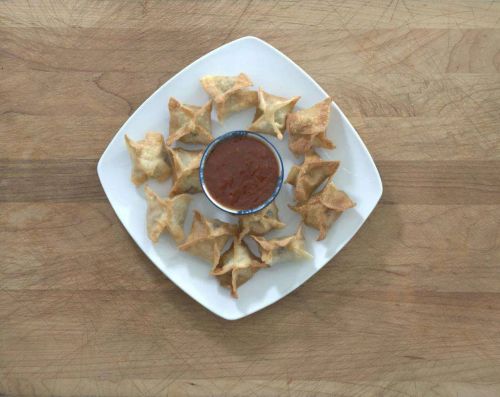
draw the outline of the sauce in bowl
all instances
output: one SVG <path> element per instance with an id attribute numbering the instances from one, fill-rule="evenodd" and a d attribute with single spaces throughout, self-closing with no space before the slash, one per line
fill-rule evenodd
<path id="1" fill-rule="evenodd" d="M 274 193 L 279 182 L 280 172 L 277 156 L 267 144 L 251 135 L 251 134 L 239 136 L 232 136 L 217 143 L 206 159 L 204 165 L 203 176 L 206 189 L 213 200 L 225 207 L 235 210 L 247 210 L 256 208 L 265 203 Z"/>

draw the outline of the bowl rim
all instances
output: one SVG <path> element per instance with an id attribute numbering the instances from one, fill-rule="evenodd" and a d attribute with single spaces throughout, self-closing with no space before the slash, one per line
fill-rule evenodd
<path id="1" fill-rule="evenodd" d="M 204 150 L 200 163 L 199 174 L 200 183 L 203 193 L 213 205 L 225 212 L 234 215 L 246 215 L 253 214 L 262 210 L 272 203 L 278 195 L 282 187 L 284 178 L 284 167 L 281 155 L 275 146 L 266 138 L 260 134 L 252 131 L 242 130 L 233 130 L 225 133 L 219 136 L 209 143 Z M 216 146 L 221 142 L 228 139 L 243 136 L 249 136 L 262 142 L 270 148 L 278 161 L 279 173 L 276 185 L 272 193 L 267 200 L 258 206 L 253 208 L 239 210 L 226 207 L 214 199 L 209 193 L 204 180 L 204 171 L 206 159 Z"/>

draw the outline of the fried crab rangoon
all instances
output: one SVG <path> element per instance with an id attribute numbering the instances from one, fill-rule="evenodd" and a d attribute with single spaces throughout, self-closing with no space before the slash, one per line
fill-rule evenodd
<path id="1" fill-rule="evenodd" d="M 169 127 L 169 136 L 166 141 L 169 146 L 178 141 L 189 144 L 208 144 L 214 139 L 211 132 L 211 120 L 212 100 L 200 107 L 192 105 L 183 104 L 171 96 L 168 104 L 170 116 Z"/>
<path id="2" fill-rule="evenodd" d="M 192 198 L 187 194 L 181 194 L 169 199 L 162 199 L 150 188 L 146 185 L 145 192 L 148 206 L 147 213 L 147 229 L 149 238 L 156 243 L 161 233 L 166 230 L 178 245 L 185 239 L 184 230 L 184 224 L 188 208 Z"/>
<path id="3" fill-rule="evenodd" d="M 290 208 L 300 214 L 303 220 L 304 224 L 319 230 L 318 241 L 323 240 L 334 222 L 344 211 L 355 206 L 355 204 L 345 192 L 338 190 L 333 183 L 328 183 L 320 192 L 313 194 L 307 202 L 298 204 L 294 206 L 289 205 Z"/>
<path id="4" fill-rule="evenodd" d="M 237 288 L 247 281 L 260 269 L 268 266 L 260 261 L 256 256 L 252 254 L 245 242 L 240 240 L 235 239 L 230 249 L 223 254 L 218 265 L 212 272 L 219 280 L 222 285 L 230 288 L 232 297 L 238 298 Z"/>
<path id="5" fill-rule="evenodd" d="M 240 216 L 239 220 L 240 226 L 239 239 L 242 239 L 246 234 L 259 235 L 263 235 L 274 229 L 280 229 L 286 226 L 281 222 L 278 216 L 278 209 L 275 202 L 274 202 L 259 212 L 252 214 Z"/>
<path id="6" fill-rule="evenodd" d="M 258 101 L 257 92 L 243 89 L 253 85 L 248 76 L 241 72 L 238 76 L 221 76 L 207 75 L 202 77 L 200 81 L 204 89 L 214 101 L 218 120 L 221 122 L 227 117 L 232 114 L 256 106 Z"/>
<path id="7" fill-rule="evenodd" d="M 251 236 L 256 242 L 258 244 L 261 255 L 261 260 L 270 266 L 281 262 L 298 260 L 303 259 L 312 259 L 312 255 L 305 250 L 305 242 L 302 231 L 302 225 L 300 225 L 294 235 L 268 240 L 263 237 L 255 236 Z"/>
<path id="8" fill-rule="evenodd" d="M 224 222 L 217 219 L 210 219 L 205 217 L 199 212 L 195 210 L 193 221 L 190 233 L 187 238 L 186 242 L 179 246 L 179 249 L 199 257 L 212 265 L 213 271 L 219 262 L 223 248 L 230 238 L 236 235 L 237 229 L 237 225 Z"/>
<path id="9" fill-rule="evenodd" d="M 174 148 L 174 149 L 167 147 L 167 149 L 170 154 L 173 170 L 173 185 L 169 195 L 171 197 L 183 193 L 188 193 L 192 194 L 201 192 L 201 186 L 199 178 L 199 172 L 200 162 L 203 154 L 203 150 L 188 150 L 180 148 Z"/>
<path id="10" fill-rule="evenodd" d="M 307 200 L 319 186 L 333 175 L 339 167 L 339 161 L 329 161 L 321 159 L 319 155 L 313 151 L 309 151 L 305 156 L 303 163 L 299 166 L 294 165 L 291 169 L 287 177 L 286 182 L 294 186 L 295 186 L 295 199 L 300 202 Z"/>
<path id="11" fill-rule="evenodd" d="M 326 136 L 326 132 L 328 125 L 332 99 L 329 97 L 309 108 L 297 111 L 288 115 L 286 122 L 287 129 L 289 133 L 289 148 L 293 153 L 297 155 L 306 153 L 315 147 L 319 147 L 327 149 L 332 149 L 336 147 Z"/>
<path id="12" fill-rule="evenodd" d="M 129 154 L 133 163 L 133 167 L 131 179 L 136 186 L 140 185 L 150 178 L 156 179 L 159 181 L 164 181 L 170 176 L 171 172 L 170 166 L 167 162 L 167 153 L 165 149 L 164 142 L 162 134 L 155 132 L 148 132 L 143 140 L 135 141 L 125 135 L 125 140 Z"/>
<path id="13" fill-rule="evenodd" d="M 289 99 L 273 95 L 266 92 L 259 88 L 258 95 L 259 100 L 253 122 L 248 128 L 249 131 L 258 132 L 275 136 L 280 140 L 282 140 L 287 116 L 292 111 L 300 96 L 296 96 Z"/>

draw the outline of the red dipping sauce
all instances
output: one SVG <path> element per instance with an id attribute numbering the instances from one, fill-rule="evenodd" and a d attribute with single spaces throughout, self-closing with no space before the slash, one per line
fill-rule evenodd
<path id="1" fill-rule="evenodd" d="M 270 198 L 276 187 L 279 176 L 279 167 L 277 158 L 270 148 L 264 143 L 250 136 L 237 136 L 223 140 L 215 146 L 206 159 L 203 174 L 206 188 L 214 200 L 225 207 L 236 210 L 244 210 L 256 208 Z"/>

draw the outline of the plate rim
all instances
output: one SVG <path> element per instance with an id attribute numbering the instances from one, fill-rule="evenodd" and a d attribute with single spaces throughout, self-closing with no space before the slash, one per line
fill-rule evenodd
<path id="1" fill-rule="evenodd" d="M 119 132 L 127 126 L 132 118 L 138 113 L 172 80 L 182 73 L 184 73 L 206 58 L 218 51 L 224 48 L 238 43 L 244 41 L 255 41 L 273 51 L 276 55 L 281 57 L 294 66 L 326 97 L 329 97 L 328 93 L 299 65 L 283 53 L 265 41 L 257 37 L 249 35 L 234 40 L 217 47 L 198 58 L 175 74 L 166 81 L 144 100 L 119 128 L 102 153 L 97 164 L 97 174 L 106 197 L 121 224 L 135 243 L 160 272 L 192 299 L 198 303 L 208 311 L 226 320 L 232 321 L 241 319 L 260 311 L 282 299 L 300 287 L 315 275 L 335 257 L 354 237 L 370 216 L 377 205 L 380 201 L 383 194 L 383 185 L 380 173 L 371 155 L 356 129 L 354 127 L 338 105 L 332 100 L 331 104 L 338 113 L 342 119 L 352 130 L 358 142 L 369 160 L 376 177 L 378 196 L 371 207 L 362 223 L 355 228 L 351 237 L 340 246 L 335 254 L 331 257 L 313 273 L 304 279 L 296 287 L 261 306 L 254 310 L 247 313 L 236 313 L 236 315 L 228 315 L 224 312 L 216 311 L 209 307 L 192 295 L 180 285 L 169 277 L 149 256 L 126 225 L 118 213 L 113 202 L 110 198 L 107 190 L 103 181 L 103 160 L 106 156 L 114 142 L 119 139 Z"/>

